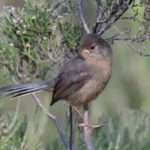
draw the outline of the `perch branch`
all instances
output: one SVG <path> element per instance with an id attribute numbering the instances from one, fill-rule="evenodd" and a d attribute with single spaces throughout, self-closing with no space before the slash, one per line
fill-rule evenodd
<path id="1" fill-rule="evenodd" d="M 74 143 L 74 137 L 75 133 L 74 126 L 74 122 L 73 115 L 72 106 L 71 105 L 69 106 L 70 112 L 70 139 L 69 143 L 70 147 L 70 150 L 75 150 Z"/>
<path id="2" fill-rule="evenodd" d="M 61 138 L 61 139 L 63 142 L 66 148 L 66 150 L 71 150 L 69 148 L 69 144 L 68 144 L 64 131 L 60 122 L 56 117 L 57 116 L 55 116 L 45 109 L 45 108 L 42 104 L 39 99 L 36 95 L 37 94 L 33 93 L 31 94 L 37 104 L 49 118 L 54 121 L 55 124 L 58 132 Z"/>
<path id="3" fill-rule="evenodd" d="M 82 2 L 82 0 L 76 0 L 79 8 L 79 13 L 81 21 L 86 32 L 87 33 L 91 33 L 91 32 L 88 26 L 86 20 L 85 22 L 85 17 L 83 13 Z"/>
<path id="4" fill-rule="evenodd" d="M 91 131 L 92 129 L 88 126 L 84 126 L 84 139 L 88 150 L 94 150 L 91 140 Z M 85 105 L 84 108 L 84 123 L 88 124 L 89 122 L 89 109 L 88 105 Z"/>

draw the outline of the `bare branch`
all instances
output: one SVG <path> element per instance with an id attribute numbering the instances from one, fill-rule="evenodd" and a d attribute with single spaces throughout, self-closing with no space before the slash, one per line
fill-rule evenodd
<path id="1" fill-rule="evenodd" d="M 70 112 L 70 139 L 69 143 L 70 147 L 70 150 L 75 150 L 74 139 L 75 141 L 74 137 L 75 133 L 74 122 L 73 115 L 72 106 L 71 105 L 69 106 Z"/>
<path id="2" fill-rule="evenodd" d="M 94 150 L 91 140 L 91 131 L 92 129 L 88 126 L 84 126 L 84 139 L 88 150 Z M 88 124 L 89 120 L 89 108 L 87 104 L 84 108 L 85 109 L 84 114 L 84 123 Z"/>
<path id="3" fill-rule="evenodd" d="M 91 33 L 91 32 L 85 20 L 85 17 L 83 13 L 82 2 L 82 0 L 76 0 L 79 8 L 79 12 L 80 18 L 82 22 L 84 28 L 86 32 L 87 33 Z"/>
<path id="4" fill-rule="evenodd" d="M 128 37 L 122 38 L 124 37 L 118 37 L 121 35 L 117 34 L 105 40 L 111 44 L 114 44 L 115 41 L 126 41 L 132 43 L 138 43 L 138 41 L 135 35 L 134 39 L 133 37 Z M 137 48 L 139 49 L 135 48 L 135 50 L 135 52 L 139 54 L 141 56 L 147 57 L 150 56 L 150 52 L 147 52 L 143 49 Z M 133 49 L 134 48 L 132 45 L 131 49 Z"/>
<path id="5" fill-rule="evenodd" d="M 131 41 L 131 39 L 132 38 L 124 38 L 118 37 L 121 35 L 118 34 L 116 34 L 111 37 L 106 39 L 106 41 L 110 43 L 110 44 L 114 44 L 115 41 Z M 133 39 L 132 39 L 133 42 L 135 40 Z"/>
<path id="6" fill-rule="evenodd" d="M 33 93 L 31 94 L 37 104 L 49 118 L 54 121 L 55 124 L 58 132 L 61 138 L 61 139 L 63 142 L 66 148 L 66 150 L 71 150 L 69 148 L 69 144 L 68 144 L 64 131 L 60 122 L 56 117 L 57 116 L 55 116 L 45 109 L 45 108 L 42 104 L 39 99 L 36 95 L 37 94 Z"/>
<path id="7" fill-rule="evenodd" d="M 102 14 L 103 14 L 102 12 L 100 17 L 99 15 L 101 10 L 99 9 L 101 9 L 100 6 L 100 1 L 96 0 L 97 5 L 95 6 L 97 6 L 96 15 L 96 22 L 94 27 L 93 28 L 93 33 L 96 33 L 97 29 L 99 25 L 99 18 L 102 18 Z"/>
<path id="8" fill-rule="evenodd" d="M 105 20 L 104 18 L 102 22 L 100 18 L 98 22 L 97 20 L 95 27 L 94 28 L 95 32 L 96 30 L 98 35 L 102 35 L 108 28 L 110 28 L 111 25 L 115 22 L 126 12 L 133 1 L 134 0 L 122 0 L 122 1 L 118 3 L 120 4 L 115 4 L 111 9 L 106 11 L 105 13 L 104 11 L 104 16 Z M 102 15 L 101 12 L 99 15 L 103 16 Z M 101 27 L 102 25 L 103 23 L 103 27 Z M 98 30 L 100 31 L 97 31 Z"/>

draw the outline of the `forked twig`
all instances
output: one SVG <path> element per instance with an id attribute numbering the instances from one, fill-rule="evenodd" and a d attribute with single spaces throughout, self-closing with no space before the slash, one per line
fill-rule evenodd
<path id="1" fill-rule="evenodd" d="M 126 41 L 131 43 L 136 42 L 137 42 L 137 38 L 135 37 L 128 37 L 122 38 L 124 37 L 119 37 L 119 34 L 116 34 L 111 37 L 106 39 L 107 42 L 111 44 L 112 44 L 116 41 Z M 139 54 L 141 56 L 145 57 L 149 57 L 150 56 L 150 52 L 147 52 L 143 49 L 137 50 L 139 49 L 135 49 L 135 52 Z M 132 46 L 131 48 L 133 48 Z"/>
<path id="2" fill-rule="evenodd" d="M 42 103 L 41 103 L 39 99 L 36 95 L 37 94 L 33 93 L 31 94 L 37 104 L 49 118 L 54 121 L 55 124 L 58 132 L 61 138 L 61 139 L 63 142 L 66 148 L 66 150 L 71 150 L 69 148 L 69 144 L 66 138 L 65 133 L 60 122 L 57 118 L 57 117 L 52 114 L 47 110 L 45 108 Z"/>
<path id="3" fill-rule="evenodd" d="M 94 28 L 94 32 L 97 32 L 98 35 L 102 35 L 109 27 L 110 29 L 110 26 L 116 22 L 128 9 L 130 5 L 131 5 L 134 0 L 124 0 L 120 1 L 117 5 L 117 3 L 109 10 L 107 10 L 104 12 L 102 11 L 101 13 L 97 12 L 96 20 L 97 20 Z M 104 19 L 105 20 L 101 20 L 102 18 L 103 14 L 105 16 Z M 99 11 L 99 7 L 97 6 L 97 11 Z M 109 12 L 107 16 L 105 13 L 107 13 L 107 11 Z M 99 16 L 100 14 L 101 16 L 101 17 Z M 101 18 L 101 19 L 99 19 L 97 18 Z M 98 5 L 100 4 L 96 4 Z"/>

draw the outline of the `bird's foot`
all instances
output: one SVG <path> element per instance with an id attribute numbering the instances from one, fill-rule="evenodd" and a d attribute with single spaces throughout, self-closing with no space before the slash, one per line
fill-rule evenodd
<path id="1" fill-rule="evenodd" d="M 80 128 L 88 127 L 92 129 L 96 129 L 100 128 L 104 126 L 105 125 L 101 124 L 92 125 L 88 123 L 82 123 L 77 126 Z"/>
<path id="2" fill-rule="evenodd" d="M 87 120 L 86 121 L 84 117 L 80 112 L 75 106 L 71 105 L 72 107 L 78 115 L 79 117 L 80 115 L 80 118 L 84 120 L 83 123 L 79 124 L 78 127 L 81 128 L 88 127 L 92 129 L 96 129 L 100 128 L 104 126 L 104 124 L 99 124 L 93 125 L 89 124 Z"/>

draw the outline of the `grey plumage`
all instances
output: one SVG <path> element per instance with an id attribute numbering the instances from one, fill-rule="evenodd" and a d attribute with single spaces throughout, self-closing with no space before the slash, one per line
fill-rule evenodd
<path id="1" fill-rule="evenodd" d="M 13 98 L 18 97 L 24 95 L 30 94 L 30 93 L 39 91 L 49 89 L 47 90 L 51 90 L 54 86 L 55 82 L 55 78 L 51 79 L 50 80 L 37 83 L 28 83 L 20 84 L 12 85 L 1 87 L 0 88 L 0 93 L 5 92 L 10 92 L 6 95 L 9 96 Z"/>

